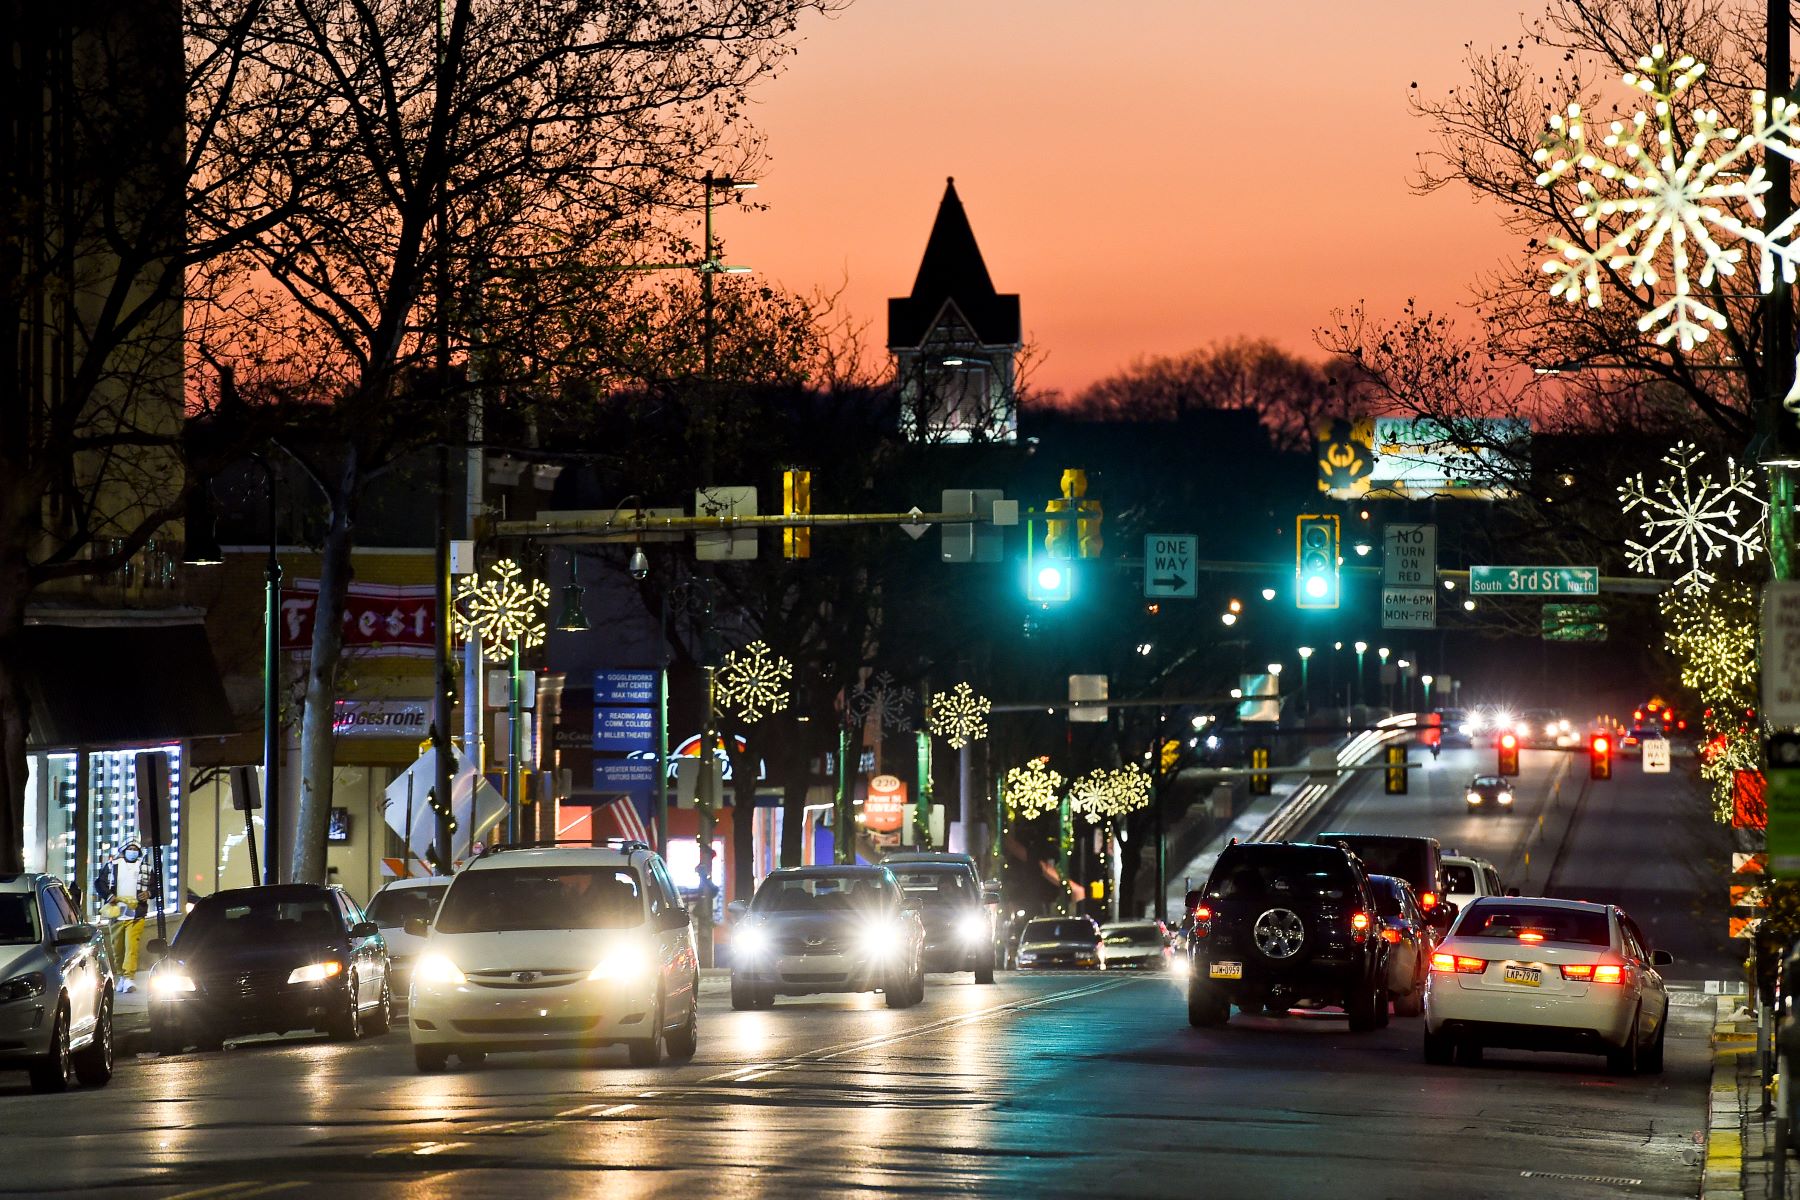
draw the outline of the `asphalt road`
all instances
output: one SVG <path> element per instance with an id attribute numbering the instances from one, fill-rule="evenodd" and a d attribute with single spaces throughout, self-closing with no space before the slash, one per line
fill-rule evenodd
<path id="1" fill-rule="evenodd" d="M 1710 998 L 1686 992 L 1672 1022 L 1664 1076 L 1609 1078 L 1596 1058 L 1490 1052 L 1481 1067 L 1428 1067 L 1421 1061 L 1419 1020 L 1396 1018 L 1387 1030 L 1353 1037 L 1340 1016 L 1241 1017 L 1222 1030 L 1190 1030 L 1179 986 L 1167 978 L 1092 974 L 1003 975 L 995 987 L 974 986 L 967 976 L 933 976 L 924 1005 L 894 1013 L 872 996 L 782 1000 L 772 1012 L 731 1013 L 715 980 L 707 982 L 699 1056 L 690 1064 L 633 1070 L 621 1051 L 489 1059 L 485 1068 L 417 1075 L 403 1032 L 346 1046 L 309 1038 L 234 1043 L 223 1052 L 126 1061 L 108 1089 L 31 1097 L 19 1076 L 0 1076 L 0 1194 L 245 1200 L 286 1195 L 461 1200 L 483 1197 L 810 1197 L 820 1195 L 1035 1197 L 1546 1197 L 1693 1196 L 1698 1190 L 1709 1063 Z M 1551 756 L 1528 755 L 1520 812 L 1472 824 L 1459 807 L 1466 752 L 1449 751 L 1410 798 L 1380 797 L 1378 782 L 1347 790 L 1325 824 L 1433 830 L 1458 848 L 1483 852 L 1521 879 L 1526 852 L 1554 884 L 1606 882 L 1626 891 L 1672 946 L 1684 909 L 1713 885 L 1694 872 L 1630 860 L 1686 835 L 1670 797 L 1622 778 L 1578 807 L 1579 788 L 1555 790 Z"/>

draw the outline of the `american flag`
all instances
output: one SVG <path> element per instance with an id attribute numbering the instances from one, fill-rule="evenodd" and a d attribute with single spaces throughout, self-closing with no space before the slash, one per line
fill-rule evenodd
<path id="1" fill-rule="evenodd" d="M 596 840 L 614 836 L 648 843 L 653 840 L 648 824 L 631 797 L 622 795 L 592 809 L 594 817 L 592 831 Z"/>

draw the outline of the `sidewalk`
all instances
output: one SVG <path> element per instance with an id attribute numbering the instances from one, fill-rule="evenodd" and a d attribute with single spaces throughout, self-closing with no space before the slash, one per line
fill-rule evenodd
<path id="1" fill-rule="evenodd" d="M 1707 1200 L 1773 1200 L 1774 1136 L 1774 1113 L 1764 1116 L 1755 1019 L 1742 1007 L 1743 996 L 1719 996 L 1713 1038 L 1713 1072 L 1705 1166 L 1701 1195 Z M 1785 1200 L 1800 1196 L 1800 1180 L 1795 1179 L 1800 1160 L 1789 1154 Z"/>

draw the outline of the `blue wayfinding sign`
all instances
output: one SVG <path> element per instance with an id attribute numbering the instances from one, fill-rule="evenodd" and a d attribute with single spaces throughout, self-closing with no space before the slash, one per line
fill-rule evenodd
<path id="1" fill-rule="evenodd" d="M 652 749 L 655 743 L 656 712 L 652 708 L 598 707 L 594 709 L 594 731 L 592 748 L 597 751 L 625 752 Z"/>
<path id="2" fill-rule="evenodd" d="M 597 761 L 594 766 L 594 789 L 599 792 L 616 794 L 648 795 L 655 787 L 655 760 L 626 760 Z"/>
<path id="3" fill-rule="evenodd" d="M 654 706 L 658 701 L 657 676 L 656 671 L 619 670 L 605 670 L 594 673 L 594 702 L 596 706 L 612 704 Z"/>

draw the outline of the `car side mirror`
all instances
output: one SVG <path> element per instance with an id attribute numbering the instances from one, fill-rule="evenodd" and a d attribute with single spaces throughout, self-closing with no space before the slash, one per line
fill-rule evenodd
<path id="1" fill-rule="evenodd" d="M 143 950 L 148 955 L 158 957 L 166 956 L 169 950 L 169 943 L 163 938 L 151 938 L 145 943 Z"/>
<path id="2" fill-rule="evenodd" d="M 747 915 L 749 906 L 747 901 L 735 900 L 728 903 L 726 907 L 726 912 L 733 922 L 741 920 Z"/>
<path id="3" fill-rule="evenodd" d="M 430 931 L 431 923 L 424 917 L 410 917 L 403 920 L 402 929 L 406 934 L 416 937 L 427 937 Z"/>
<path id="4" fill-rule="evenodd" d="M 365 938 L 376 937 L 380 935 L 380 927 L 374 922 L 365 920 L 352 925 L 348 931 L 350 938 Z"/>
<path id="5" fill-rule="evenodd" d="M 1204 893 L 1202 889 L 1190 889 L 1185 894 L 1184 903 L 1187 913 L 1192 914 L 1197 907 L 1202 903 Z"/>
<path id="6" fill-rule="evenodd" d="M 673 907 L 665 911 L 662 924 L 665 929 L 675 930 L 688 928 L 692 922 L 691 914 L 686 908 L 678 907 Z"/>
<path id="7" fill-rule="evenodd" d="M 1651 956 L 1653 965 L 1660 966 L 1669 965 L 1674 962 L 1674 958 L 1672 954 L 1665 950 L 1653 950 Z"/>
<path id="8" fill-rule="evenodd" d="M 86 944 L 95 936 L 95 929 L 93 925 L 85 923 L 76 923 L 61 926 L 55 931 L 52 941 L 55 946 L 69 946 Z"/>

